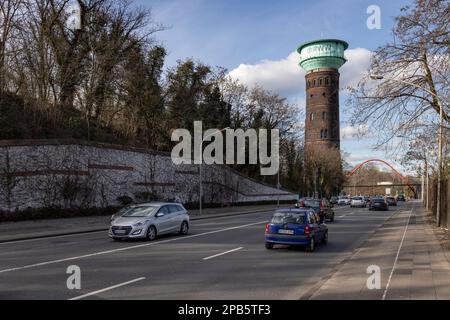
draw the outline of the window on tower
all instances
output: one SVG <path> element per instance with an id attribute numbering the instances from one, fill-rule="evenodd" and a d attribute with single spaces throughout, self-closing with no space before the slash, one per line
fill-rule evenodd
<path id="1" fill-rule="evenodd" d="M 310 116 L 310 121 L 313 121 L 314 119 L 314 113 L 311 113 Z"/>
<path id="2" fill-rule="evenodd" d="M 326 116 L 327 116 L 326 112 L 322 112 L 322 119 L 325 120 L 326 120 Z"/>

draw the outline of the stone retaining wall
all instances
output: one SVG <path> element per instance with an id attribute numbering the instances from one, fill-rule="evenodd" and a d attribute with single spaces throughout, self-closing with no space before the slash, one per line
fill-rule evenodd
<path id="1" fill-rule="evenodd" d="M 171 161 L 170 154 L 128 147 L 72 140 L 22 140 L 20 141 L 0 141 L 0 211 L 11 211 L 32 208 L 58 207 L 65 208 L 80 207 L 84 208 L 113 206 L 121 204 L 117 198 L 127 196 L 139 201 L 154 199 L 179 201 L 183 203 L 198 203 L 199 187 L 199 165 L 176 165 Z M 277 189 L 246 177 L 226 166 L 214 165 L 203 165 L 204 203 L 225 204 L 278 200 L 294 200 L 297 196 L 288 191 Z"/>

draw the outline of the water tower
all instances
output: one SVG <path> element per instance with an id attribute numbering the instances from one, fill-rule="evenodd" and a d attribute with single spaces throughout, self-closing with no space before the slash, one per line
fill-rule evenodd
<path id="1" fill-rule="evenodd" d="M 335 148 L 340 149 L 339 101 L 339 68 L 347 61 L 344 57 L 344 51 L 348 48 L 348 44 L 344 41 L 335 39 L 324 39 L 309 42 L 302 44 L 297 50 L 301 57 L 300 65 L 306 72 L 306 108 L 305 131 L 305 151 L 321 148 Z"/>

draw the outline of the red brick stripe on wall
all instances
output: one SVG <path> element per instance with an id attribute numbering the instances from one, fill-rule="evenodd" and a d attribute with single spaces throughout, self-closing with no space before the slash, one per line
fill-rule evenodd
<path id="1" fill-rule="evenodd" d="M 37 176 L 50 175 L 71 175 L 84 176 L 88 176 L 89 172 L 87 171 L 75 170 L 38 170 L 34 171 L 20 171 L 14 172 L 0 173 L 0 176 L 21 177 Z"/>
<path id="2" fill-rule="evenodd" d="M 93 164 L 89 164 L 88 167 L 90 169 L 110 170 L 129 171 L 134 171 L 134 167 L 128 166 L 110 165 Z"/>

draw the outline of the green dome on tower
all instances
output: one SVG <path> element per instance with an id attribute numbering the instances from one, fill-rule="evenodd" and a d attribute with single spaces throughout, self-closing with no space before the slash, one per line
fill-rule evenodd
<path id="1" fill-rule="evenodd" d="M 344 52 L 348 47 L 348 43 L 344 41 L 336 39 L 324 39 L 320 40 L 310 41 L 300 45 L 297 51 L 301 56 L 300 66 L 307 72 L 314 70 L 326 68 L 336 69 L 337 70 L 347 61 L 344 56 Z"/>

